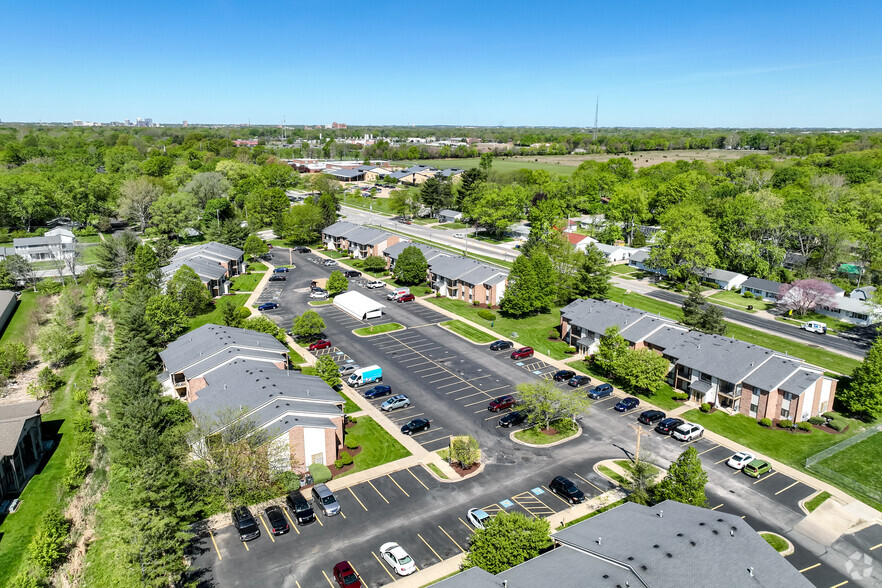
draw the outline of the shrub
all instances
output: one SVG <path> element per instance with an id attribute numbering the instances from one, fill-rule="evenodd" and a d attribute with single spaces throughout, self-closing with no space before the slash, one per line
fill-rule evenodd
<path id="1" fill-rule="evenodd" d="M 64 385 L 64 382 L 50 367 L 46 366 L 39 372 L 37 380 L 45 392 L 50 393 L 55 391 L 59 388 Z"/>
<path id="2" fill-rule="evenodd" d="M 0 348 L 0 372 L 8 378 L 20 372 L 26 367 L 29 360 L 29 355 L 27 347 L 22 343 L 12 342 Z"/>
<path id="3" fill-rule="evenodd" d="M 771 427 L 772 425 L 772 421 L 768 418 L 764 418 L 760 420 L 757 423 L 764 427 Z"/>
<path id="4" fill-rule="evenodd" d="M 799 422 L 796 426 L 801 430 L 808 432 L 812 431 L 813 428 L 811 423 L 806 421 L 802 421 L 804 422 Z"/>
<path id="5" fill-rule="evenodd" d="M 482 309 L 477 312 L 477 315 L 481 318 L 488 321 L 493 321 L 496 317 L 495 313 Z"/>
<path id="6" fill-rule="evenodd" d="M 36 287 L 38 292 L 45 294 L 56 294 L 60 292 L 64 287 L 62 283 L 57 281 L 53 279 L 43 279 L 37 283 Z"/>
<path id="7" fill-rule="evenodd" d="M 369 256 L 364 260 L 362 265 L 364 269 L 370 271 L 375 272 L 382 271 L 386 269 L 386 262 L 384 257 L 376 256 Z"/>
<path id="8" fill-rule="evenodd" d="M 91 356 L 86 359 L 85 365 L 90 378 L 95 378 L 100 372 L 100 365 L 98 361 L 93 357 Z"/>
<path id="9" fill-rule="evenodd" d="M 742 295 L 743 298 L 748 299 L 753 299 L 754 297 L 753 293 L 749 292 L 750 291 L 745 291 Z"/>
<path id="10" fill-rule="evenodd" d="M 78 410 L 72 418 L 72 422 L 74 431 L 79 434 L 91 434 L 93 431 L 93 425 L 90 413 L 86 410 Z"/>
<path id="11" fill-rule="evenodd" d="M 821 416 L 814 416 L 810 418 L 809 417 L 808 422 L 813 425 L 822 425 L 826 424 L 827 420 L 827 419 Z"/>
<path id="12" fill-rule="evenodd" d="M 781 419 L 777 424 L 778 427 L 786 429 L 790 429 L 793 428 L 793 424 L 792 420 L 788 419 Z"/>
<path id="13" fill-rule="evenodd" d="M 342 468 L 344 464 L 342 459 L 339 458 L 334 461 L 334 465 L 337 470 L 338 468 L 338 470 Z"/>
<path id="14" fill-rule="evenodd" d="M 26 570 L 22 570 L 13 578 L 7 586 L 7 588 L 40 588 L 46 585 L 35 577 L 35 575 Z"/>
<path id="15" fill-rule="evenodd" d="M 702 403 L 700 406 L 700 410 L 703 412 L 707 413 L 711 410 L 711 405 L 708 403 Z"/>
<path id="16" fill-rule="evenodd" d="M 279 472 L 277 479 L 277 482 L 285 492 L 290 492 L 300 490 L 300 478 L 296 473 L 289 471 Z"/>
<path id="17" fill-rule="evenodd" d="M 717 283 L 708 281 L 703 281 L 702 280 L 701 285 L 709 289 L 720 289 L 719 285 Z"/>
<path id="18" fill-rule="evenodd" d="M 65 465 L 67 473 L 63 481 L 64 485 L 69 491 L 79 487 L 85 478 L 89 465 L 91 456 L 90 447 L 81 443 L 69 454 Z"/>
<path id="19" fill-rule="evenodd" d="M 842 420 L 835 419 L 828 422 L 828 426 L 839 432 L 843 431 L 848 425 L 846 421 Z"/>
<path id="20" fill-rule="evenodd" d="M 672 289 L 677 292 L 680 292 L 684 290 L 684 285 L 678 282 L 676 282 L 672 285 Z"/>
<path id="21" fill-rule="evenodd" d="M 680 400 L 684 401 L 689 399 L 689 394 L 685 392 L 678 391 L 673 394 L 672 398 L 676 400 Z"/>
<path id="22" fill-rule="evenodd" d="M 343 451 L 340 455 L 340 459 L 343 463 L 345 465 L 349 465 L 353 463 L 353 458 L 347 451 Z"/>
<path id="23" fill-rule="evenodd" d="M 821 415 L 827 419 L 835 419 L 840 416 L 839 413 L 833 411 L 829 411 L 822 414 L 824 415 Z"/>
<path id="24" fill-rule="evenodd" d="M 348 416 L 350 417 L 347 417 L 350 423 L 355 424 L 358 422 L 357 417 L 352 416 Z"/>
<path id="25" fill-rule="evenodd" d="M 576 347 L 572 346 L 568 346 L 564 351 L 565 354 L 575 354 L 577 351 Z"/>
<path id="26" fill-rule="evenodd" d="M 311 464 L 308 469 L 313 479 L 314 483 L 325 483 L 331 479 L 332 475 L 329 468 L 322 464 Z"/>
<path id="27" fill-rule="evenodd" d="M 240 307 L 236 309 L 236 313 L 239 318 L 245 319 L 251 317 L 251 312 L 249 308 L 244 307 Z"/>
<path id="28" fill-rule="evenodd" d="M 84 406 L 88 404 L 89 398 L 89 391 L 83 388 L 79 388 L 74 391 L 73 396 L 74 400 L 79 404 Z"/>
<path id="29" fill-rule="evenodd" d="M 355 439 L 350 436 L 346 438 L 345 442 L 345 446 L 349 449 L 356 449 L 359 447 L 358 443 Z"/>
<path id="30" fill-rule="evenodd" d="M 61 561 L 64 557 L 66 544 L 70 527 L 70 523 L 64 519 L 60 513 L 54 510 L 45 511 L 42 517 L 39 529 L 28 547 L 28 551 L 31 559 L 43 573 L 48 575 Z"/>

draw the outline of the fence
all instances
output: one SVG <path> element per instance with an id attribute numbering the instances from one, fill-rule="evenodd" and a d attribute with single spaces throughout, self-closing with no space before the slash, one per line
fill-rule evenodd
<path id="1" fill-rule="evenodd" d="M 808 457 L 805 463 L 805 468 L 810 468 L 819 462 L 863 440 L 868 438 L 882 430 L 882 423 L 864 431 L 842 442 Z"/>

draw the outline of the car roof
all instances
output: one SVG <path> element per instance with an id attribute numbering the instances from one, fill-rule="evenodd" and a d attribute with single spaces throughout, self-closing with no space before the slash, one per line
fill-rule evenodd
<path id="1" fill-rule="evenodd" d="M 477 508 L 473 508 L 468 511 L 473 514 L 477 517 L 482 518 L 489 517 L 489 514 L 484 511 L 483 509 Z"/>

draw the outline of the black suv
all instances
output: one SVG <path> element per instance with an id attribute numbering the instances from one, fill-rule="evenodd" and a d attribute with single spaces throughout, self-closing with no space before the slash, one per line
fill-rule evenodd
<path id="1" fill-rule="evenodd" d="M 575 372 L 570 370 L 562 370 L 555 372 L 553 376 L 553 380 L 557 382 L 565 381 L 569 380 L 575 376 Z"/>
<path id="2" fill-rule="evenodd" d="M 573 504 L 581 503 L 585 497 L 584 492 L 577 487 L 572 481 L 562 476 L 558 476 L 553 479 L 549 485 L 550 490 L 563 497 Z"/>
<path id="3" fill-rule="evenodd" d="M 239 533 L 240 541 L 249 541 L 260 537 L 260 530 L 256 522 L 247 507 L 241 506 L 236 508 L 232 512 L 232 518 L 233 524 Z"/>
<path id="4" fill-rule="evenodd" d="M 305 525 L 315 521 L 315 514 L 309 503 L 302 495 L 299 491 L 291 491 L 286 498 L 286 504 L 298 525 Z"/>
<path id="5" fill-rule="evenodd" d="M 359 277 L 362 276 L 362 273 L 358 271 L 352 270 L 348 270 L 343 272 L 344 277 L 351 278 Z"/>
<path id="6" fill-rule="evenodd" d="M 647 410 L 640 414 L 638 418 L 638 422 L 645 424 L 652 424 L 663 420 L 666 416 L 664 412 L 657 410 Z"/>
<path id="7" fill-rule="evenodd" d="M 664 434 L 671 434 L 676 428 L 685 423 L 682 419 L 670 417 L 671 418 L 666 418 L 659 422 L 657 426 L 655 427 L 655 431 Z"/>

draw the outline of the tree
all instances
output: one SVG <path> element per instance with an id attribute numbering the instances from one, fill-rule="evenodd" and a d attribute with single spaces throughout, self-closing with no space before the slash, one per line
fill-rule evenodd
<path id="1" fill-rule="evenodd" d="M 167 265 L 176 252 L 176 245 L 169 240 L 167 236 L 162 236 L 152 241 L 151 244 L 155 252 L 160 267 Z"/>
<path id="2" fill-rule="evenodd" d="M 551 261 L 548 255 L 540 250 L 529 257 L 532 264 L 534 273 L 536 277 L 536 290 L 535 294 L 536 302 L 536 310 L 540 312 L 548 312 L 553 305 L 556 299 L 557 286 L 559 281 L 558 276 L 554 272 Z"/>
<path id="3" fill-rule="evenodd" d="M 455 436 L 451 438 L 450 447 L 450 457 L 451 461 L 458 462 L 463 469 L 469 469 L 475 465 L 480 459 L 480 450 L 478 442 L 474 437 L 468 435 L 464 436 Z"/>
<path id="4" fill-rule="evenodd" d="M 323 355 L 318 360 L 315 366 L 316 375 L 320 377 L 329 386 L 333 388 L 341 384 L 341 379 L 339 373 L 339 368 L 335 361 L 328 355 Z"/>
<path id="5" fill-rule="evenodd" d="M 312 310 L 308 310 L 301 315 L 293 319 L 292 324 L 292 334 L 299 339 L 303 339 L 308 341 L 317 339 L 324 330 L 326 325 L 320 315 L 316 312 Z"/>
<path id="6" fill-rule="evenodd" d="M 613 221 L 622 222 L 628 235 L 628 245 L 632 245 L 634 236 L 634 227 L 642 223 L 649 218 L 648 196 L 644 187 L 634 183 L 624 183 L 616 186 L 612 193 L 608 208 L 607 217 Z"/>
<path id="7" fill-rule="evenodd" d="M 340 293 L 345 292 L 348 288 L 348 281 L 344 275 L 338 270 L 334 270 L 328 278 L 326 286 L 330 296 L 335 296 Z"/>
<path id="8" fill-rule="evenodd" d="M 628 501 L 643 505 L 651 505 L 656 474 L 658 470 L 652 463 L 652 458 L 645 449 L 641 455 L 637 455 L 631 465 L 630 474 L 630 493 L 627 499 Z"/>
<path id="9" fill-rule="evenodd" d="M 159 260 L 153 248 L 148 245 L 138 245 L 135 251 L 131 262 L 124 267 L 124 271 L 131 277 L 132 283 L 140 287 L 155 289 L 159 287 L 162 278 Z"/>
<path id="10" fill-rule="evenodd" d="M 416 190 L 407 189 L 405 190 L 393 190 L 390 194 L 388 202 L 391 211 L 402 216 L 407 216 L 408 212 L 411 216 L 415 216 L 416 208 L 420 203 L 420 192 Z"/>
<path id="11" fill-rule="evenodd" d="M 168 342 L 177 338 L 189 329 L 189 321 L 186 314 L 177 300 L 168 295 L 159 294 L 151 297 L 147 303 L 145 310 L 145 317 L 154 327 L 161 342 Z"/>
<path id="12" fill-rule="evenodd" d="M 363 268 L 368 271 L 377 272 L 385 272 L 386 268 L 386 261 L 384 257 L 378 256 L 370 256 L 365 258 L 363 264 Z"/>
<path id="13" fill-rule="evenodd" d="M 36 343 L 38 349 L 43 359 L 53 367 L 57 368 L 65 366 L 73 360 L 78 353 L 77 346 L 80 340 L 78 333 L 65 325 L 54 322 L 52 324 L 42 329 L 39 334 Z"/>
<path id="14" fill-rule="evenodd" d="M 322 208 L 308 200 L 301 204 L 293 207 L 281 214 L 274 225 L 274 232 L 291 244 L 309 244 L 315 242 L 320 238 L 321 230 L 326 226 Z"/>
<path id="15" fill-rule="evenodd" d="M 9 378 L 23 370 L 27 365 L 30 359 L 27 346 L 19 342 L 12 342 L 0 347 L 0 372 L 4 377 Z"/>
<path id="16" fill-rule="evenodd" d="M 863 362 L 854 369 L 851 383 L 845 386 L 841 390 L 837 390 L 836 399 L 842 403 L 849 412 L 876 417 L 882 414 L 882 337 L 877 337 Z"/>
<path id="17" fill-rule="evenodd" d="M 689 288 L 689 294 L 682 304 L 683 314 L 682 324 L 705 333 L 724 335 L 728 326 L 723 317 L 723 310 L 719 307 L 710 303 L 702 296 L 700 286 L 693 282 Z"/>
<path id="18" fill-rule="evenodd" d="M 285 193 L 281 188 L 266 188 L 259 191 L 254 192 L 248 195 L 245 200 L 246 204 L 247 216 L 249 223 L 256 227 L 268 227 L 273 225 L 280 215 L 290 208 L 290 202 Z"/>
<path id="19" fill-rule="evenodd" d="M 580 260 L 571 292 L 577 297 L 602 300 L 607 297 L 611 283 L 611 269 L 602 253 L 598 248 L 591 244 L 586 249 L 584 255 Z"/>
<path id="20" fill-rule="evenodd" d="M 682 204 L 673 207 L 664 214 L 661 220 L 662 229 L 657 246 L 652 248 L 649 259 L 651 267 L 666 269 L 670 277 L 682 279 L 694 274 L 694 270 L 715 267 L 719 264 L 716 253 L 717 235 L 709 219 L 697 206 L 690 204 Z"/>
<path id="21" fill-rule="evenodd" d="M 694 446 L 689 446 L 671 465 L 665 478 L 655 487 L 654 494 L 656 501 L 671 500 L 694 506 L 702 507 L 706 506 L 707 500 L 705 489 L 708 479 L 706 472 L 702 469 L 702 463 Z"/>
<path id="22" fill-rule="evenodd" d="M 166 288 L 168 294 L 180 307 L 187 316 L 192 317 L 206 312 L 211 303 L 212 298 L 207 288 L 195 271 L 187 265 L 183 266 L 177 270 L 169 281 Z"/>
<path id="23" fill-rule="evenodd" d="M 178 192 L 173 194 L 162 194 L 150 205 L 150 214 L 154 230 L 161 235 L 179 236 L 188 227 L 192 226 L 198 218 L 198 211 L 194 195 L 184 192 Z"/>
<path id="24" fill-rule="evenodd" d="M 468 553 L 462 563 L 462 568 L 479 567 L 491 574 L 499 574 L 510 568 L 533 558 L 552 545 L 549 522 L 543 518 L 530 518 L 518 511 L 508 512 L 502 511 L 484 524 L 484 529 L 476 529 L 470 541 Z"/>
<path id="25" fill-rule="evenodd" d="M 65 249 L 61 252 L 60 259 L 62 266 L 61 276 L 63 280 L 63 270 L 66 270 L 68 274 L 73 277 L 75 284 L 78 284 L 78 280 L 79 270 L 81 269 L 80 262 L 82 260 L 83 250 L 83 246 L 77 245 L 70 249 Z"/>
<path id="26" fill-rule="evenodd" d="M 243 249 L 245 254 L 255 258 L 268 253 L 269 249 L 267 243 L 256 234 L 252 234 L 247 238 Z"/>
<path id="27" fill-rule="evenodd" d="M 665 384 L 665 378 L 670 369 L 670 364 L 664 357 L 647 348 L 641 349 L 634 349 L 626 348 L 613 365 L 613 372 L 618 380 L 632 389 L 654 394 Z"/>
<path id="28" fill-rule="evenodd" d="M 119 211 L 122 216 L 135 220 L 140 226 L 141 232 L 144 232 L 151 218 L 151 205 L 159 198 L 163 191 L 160 185 L 146 178 L 137 178 L 124 181 L 120 189 Z"/>
<path id="29" fill-rule="evenodd" d="M 526 206 L 529 200 L 529 194 L 524 188 L 514 185 L 503 185 L 484 183 L 470 199 L 463 202 L 463 213 L 473 220 L 475 224 L 484 227 L 497 234 L 505 232 L 511 225 L 524 218 Z"/>
<path id="30" fill-rule="evenodd" d="M 230 300 L 222 300 L 220 304 L 221 312 L 221 321 L 223 325 L 233 327 L 242 328 L 246 317 L 244 317 L 239 313 L 240 309 L 244 309 L 250 316 L 250 310 L 244 307 L 238 307 Z"/>
<path id="31" fill-rule="evenodd" d="M 575 422 L 577 415 L 587 411 L 589 403 L 585 395 L 564 390 L 556 386 L 551 380 L 542 380 L 535 382 L 524 382 L 516 385 L 522 409 L 529 415 L 528 419 L 531 424 L 541 424 L 547 429 L 552 421 L 562 418 L 569 418 Z"/>
<path id="32" fill-rule="evenodd" d="M 7 261 L 3 258 L 0 262 L 0 289 L 9 290 L 15 288 L 15 277 L 10 273 Z"/>
<path id="33" fill-rule="evenodd" d="M 112 280 L 113 283 L 119 284 L 125 281 L 127 270 L 131 268 L 131 263 L 135 253 L 141 242 L 137 235 L 130 231 L 124 231 L 108 237 L 94 248 L 97 259 L 97 265 L 103 278 Z"/>
<path id="34" fill-rule="evenodd" d="M 515 259 L 509 274 L 509 280 L 500 307 L 505 314 L 518 317 L 534 312 L 537 306 L 537 281 L 532 263 L 528 257 L 521 255 Z"/>
<path id="35" fill-rule="evenodd" d="M 450 182 L 444 180 L 439 177 L 435 176 L 428 179 L 420 185 L 419 192 L 419 200 L 435 214 L 438 210 L 452 206 L 454 201 L 452 187 Z"/>
<path id="36" fill-rule="evenodd" d="M 621 335 L 619 326 L 614 325 L 607 328 L 599 343 L 598 349 L 593 358 L 594 362 L 604 373 L 611 374 L 615 374 L 616 368 L 621 358 L 630 346 Z"/>
<path id="37" fill-rule="evenodd" d="M 337 215 L 339 208 L 339 203 L 336 196 L 336 193 L 324 193 L 319 197 L 318 206 L 321 212 L 322 220 L 322 224 L 320 228 L 325 228 L 337 222 Z"/>
<path id="38" fill-rule="evenodd" d="M 428 264 L 421 249 L 415 246 L 411 245 L 403 250 L 397 259 L 392 271 L 393 276 L 401 283 L 407 285 L 415 285 L 420 284 L 426 281 L 427 277 Z"/>
<path id="39" fill-rule="evenodd" d="M 234 216 L 233 206 L 230 200 L 223 198 L 212 198 L 205 205 L 202 214 L 202 220 L 203 226 L 209 226 L 212 224 L 219 226 L 221 222 L 231 218 Z"/>
<path id="40" fill-rule="evenodd" d="M 30 283 L 36 292 L 36 285 L 39 280 L 37 272 L 31 262 L 19 255 L 12 255 L 6 258 L 6 267 L 8 271 L 16 280 L 26 284 Z"/>
<path id="41" fill-rule="evenodd" d="M 235 247 L 242 248 L 247 237 L 251 234 L 251 230 L 238 219 L 231 218 L 221 222 L 219 226 L 215 224 L 210 224 L 204 227 L 205 229 L 204 233 L 207 239 Z"/>
<path id="42" fill-rule="evenodd" d="M 803 315 L 819 306 L 833 309 L 837 308 L 834 289 L 829 283 L 814 279 L 805 279 L 782 285 L 779 289 L 778 298 L 779 303 L 784 309 L 791 310 L 799 315 Z"/>
<path id="43" fill-rule="evenodd" d="M 247 319 L 243 322 L 242 327 L 248 329 L 263 333 L 269 334 L 276 338 L 279 342 L 286 343 L 286 336 L 283 329 L 265 315 L 258 315 Z"/>
<path id="44" fill-rule="evenodd" d="M 197 174 L 184 186 L 183 191 L 193 195 L 196 201 L 197 208 L 204 208 L 209 201 L 213 199 L 223 199 L 228 200 L 231 188 L 231 184 L 223 174 L 218 172 L 205 172 Z"/>

